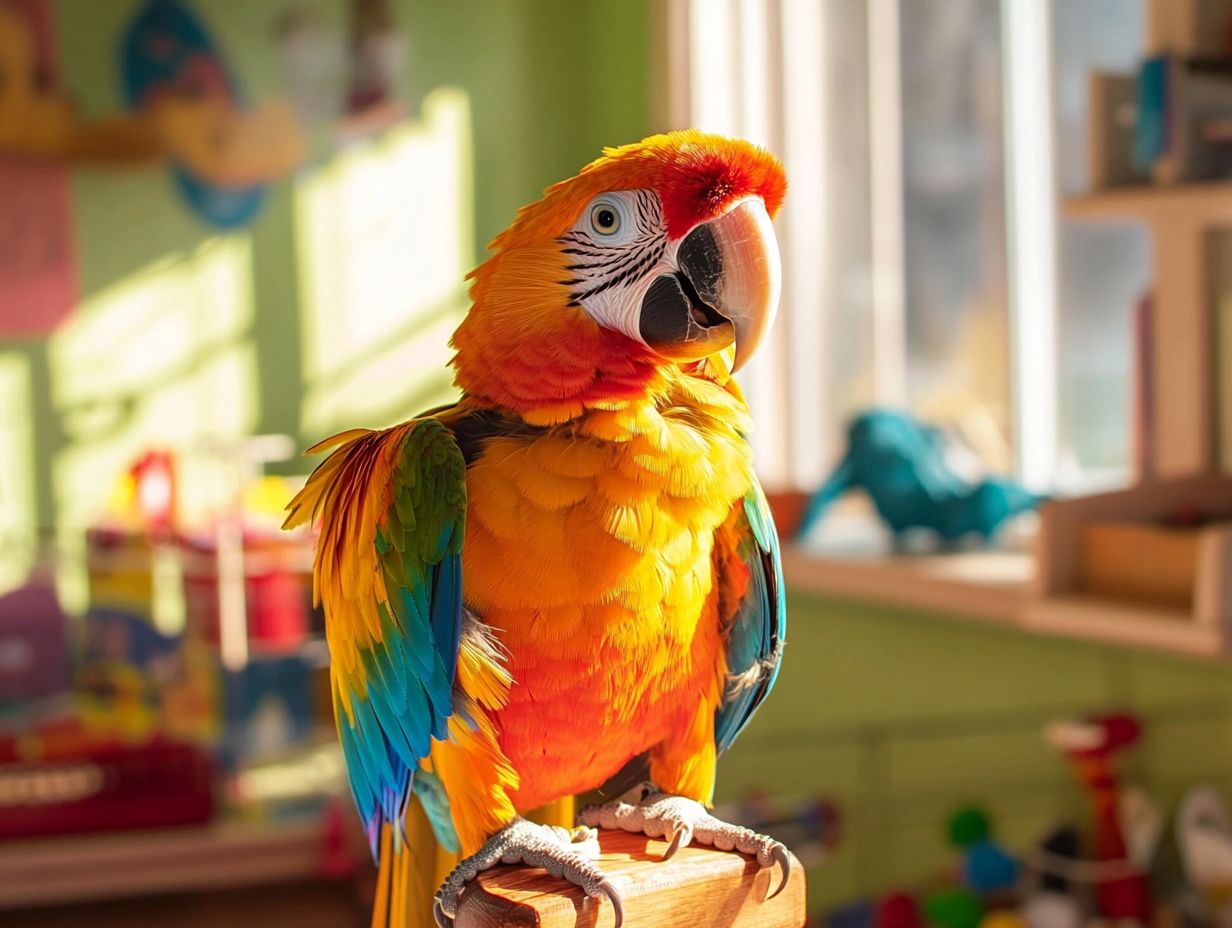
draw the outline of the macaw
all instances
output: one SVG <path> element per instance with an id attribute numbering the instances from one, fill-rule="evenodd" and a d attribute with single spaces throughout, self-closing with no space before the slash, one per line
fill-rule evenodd
<path id="1" fill-rule="evenodd" d="M 717 756 L 730 746 L 775 683 L 785 639 L 785 610 L 776 529 L 753 470 L 748 407 L 731 374 L 748 360 L 771 325 L 781 290 L 780 260 L 771 220 L 786 194 L 784 170 L 771 153 L 744 141 L 684 130 L 611 150 L 522 210 L 469 279 L 471 307 L 452 338 L 458 401 L 386 430 L 348 430 L 309 450 L 330 452 L 289 506 L 288 527 L 319 521 L 313 588 L 325 608 L 334 708 L 351 789 L 380 868 L 374 925 L 402 925 L 408 917 L 407 804 L 416 796 L 440 844 L 466 856 L 435 893 L 436 923 L 451 924 L 464 886 L 480 871 L 502 861 L 546 867 L 621 911 L 620 893 L 581 851 L 597 825 L 669 838 L 668 855 L 693 840 L 756 855 L 762 867 L 780 866 L 785 886 L 792 860 L 781 843 L 710 817 Z M 528 822 L 523 812 L 595 788 L 629 767 L 645 772 L 646 786 L 633 799 L 585 809 L 574 831 Z"/>

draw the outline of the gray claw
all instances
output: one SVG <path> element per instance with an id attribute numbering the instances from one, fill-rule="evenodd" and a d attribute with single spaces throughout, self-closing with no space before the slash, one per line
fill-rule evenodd
<path id="1" fill-rule="evenodd" d="M 691 842 L 693 834 L 693 828 L 687 823 L 680 823 L 673 829 L 670 843 L 663 855 L 663 860 L 671 859 L 679 850 L 682 846 L 686 846 Z"/>
<path id="2" fill-rule="evenodd" d="M 598 884 L 597 888 L 600 893 L 608 898 L 614 910 L 614 928 L 621 928 L 623 921 L 623 903 L 622 898 L 619 893 L 611 883 L 605 878 Z"/>
<path id="3" fill-rule="evenodd" d="M 445 914 L 442 908 L 440 900 L 438 899 L 433 902 L 433 916 L 437 928 L 452 928 L 454 920 Z"/>
<path id="4" fill-rule="evenodd" d="M 781 843 L 776 842 L 772 850 L 773 862 L 778 863 L 782 871 L 782 876 L 777 888 L 766 897 L 766 901 L 773 899 L 786 888 L 790 880 L 792 868 L 792 859 L 785 846 Z"/>
<path id="5" fill-rule="evenodd" d="M 735 851 L 755 857 L 761 868 L 781 867 L 782 875 L 778 884 L 765 899 L 773 899 L 785 889 L 791 877 L 792 859 L 783 843 L 743 827 L 730 824 L 715 818 L 697 801 L 648 790 L 637 803 L 616 801 L 600 806 L 591 806 L 583 809 L 579 817 L 587 825 L 611 829 L 616 828 L 670 841 L 662 859 L 670 859 L 684 846 L 692 842 L 708 845 L 723 851 Z"/>
<path id="6" fill-rule="evenodd" d="M 608 897 L 616 911 L 616 925 L 621 926 L 623 919 L 622 902 L 619 893 L 594 864 L 579 855 L 576 845 L 593 841 L 595 836 L 591 829 L 579 828 L 573 830 L 537 825 L 521 819 L 517 819 L 493 836 L 474 854 L 459 863 L 447 877 L 435 895 L 433 914 L 437 928 L 452 928 L 463 890 L 481 872 L 499 864 L 524 864 L 545 869 L 552 875 L 580 886 L 590 898 Z"/>

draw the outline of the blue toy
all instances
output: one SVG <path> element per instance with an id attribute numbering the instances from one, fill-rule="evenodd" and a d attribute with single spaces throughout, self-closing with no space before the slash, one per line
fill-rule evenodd
<path id="1" fill-rule="evenodd" d="M 973 805 L 955 810 L 946 825 L 950 843 L 960 850 L 963 882 L 968 889 L 980 894 L 990 894 L 1014 889 L 1018 881 L 1019 865 L 1015 858 L 1000 846 L 992 836 L 989 816 L 981 809 Z"/>
<path id="2" fill-rule="evenodd" d="M 973 485 L 952 471 L 944 457 L 944 439 L 940 431 L 896 410 L 875 409 L 855 417 L 848 430 L 848 452 L 822 487 L 812 496 L 796 534 L 805 537 L 832 502 L 851 488 L 861 488 L 869 495 L 882 519 L 894 534 L 897 543 L 908 529 L 930 529 L 946 543 L 973 533 L 988 541 L 1010 517 L 1035 508 L 1042 499 L 1009 479 L 992 477 Z"/>

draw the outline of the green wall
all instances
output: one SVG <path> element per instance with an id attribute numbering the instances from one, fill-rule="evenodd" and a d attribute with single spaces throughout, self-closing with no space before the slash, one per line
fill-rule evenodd
<path id="1" fill-rule="evenodd" d="M 334 160 L 336 149 L 316 134 L 309 163 L 297 176 L 271 186 L 265 208 L 250 228 L 223 237 L 239 244 L 245 288 L 233 327 L 213 340 L 201 334 L 213 324 L 209 296 L 188 286 L 184 292 L 200 306 L 167 308 L 186 315 L 173 342 L 142 337 L 165 321 L 155 308 L 114 311 L 129 286 L 155 268 L 170 266 L 174 274 L 204 274 L 202 250 L 221 237 L 182 204 L 164 164 L 72 167 L 73 229 L 82 317 L 89 317 L 93 355 L 83 359 L 82 337 L 73 338 L 70 351 L 45 338 L 0 343 L 0 359 L 21 389 L 8 389 L 6 417 L 21 426 L 1 431 L 22 461 L 1 474 L 37 500 L 33 518 L 44 527 L 78 521 L 95 508 L 133 448 L 160 428 L 148 421 L 153 398 L 187 396 L 168 441 L 183 440 L 187 432 L 289 432 L 302 446 L 320 438 L 319 429 L 306 429 L 301 409 L 307 385 L 301 343 L 304 320 L 296 237 L 296 186 Z M 446 4 L 393 0 L 397 24 L 409 40 L 409 57 L 402 97 L 417 114 L 425 97 L 441 87 L 459 88 L 469 104 L 471 148 L 467 262 L 475 263 L 489 240 L 549 183 L 573 174 L 605 146 L 634 140 L 652 132 L 649 45 L 652 0 L 573 2 L 569 0 L 452 0 Z M 250 100 L 282 93 L 276 24 L 291 6 L 308 9 L 340 50 L 346 42 L 347 4 L 342 0 L 200 0 L 189 4 L 206 25 Z M 116 53 L 123 29 L 141 5 L 140 0 L 54 0 L 61 83 L 88 118 L 122 110 Z M 393 390 L 379 417 L 386 421 L 414 414 L 421 399 L 437 400 L 448 376 L 438 371 L 429 391 Z M 236 395 L 236 411 L 219 426 L 209 404 L 221 378 Z M 451 311 L 460 318 L 465 300 L 461 274 Z M 81 361 L 96 369 L 90 377 L 77 376 Z M 125 368 L 139 356 L 138 372 Z"/>

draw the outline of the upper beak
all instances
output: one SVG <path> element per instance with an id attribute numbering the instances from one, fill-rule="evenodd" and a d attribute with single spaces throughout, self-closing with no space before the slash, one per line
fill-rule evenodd
<path id="1" fill-rule="evenodd" d="M 777 310 L 781 292 L 781 260 L 772 224 L 762 198 L 747 197 L 722 215 L 693 229 L 681 243 L 677 258 L 681 270 L 703 302 L 716 313 L 732 323 L 734 328 L 735 350 L 733 372 L 743 367 L 753 355 L 769 330 Z"/>

